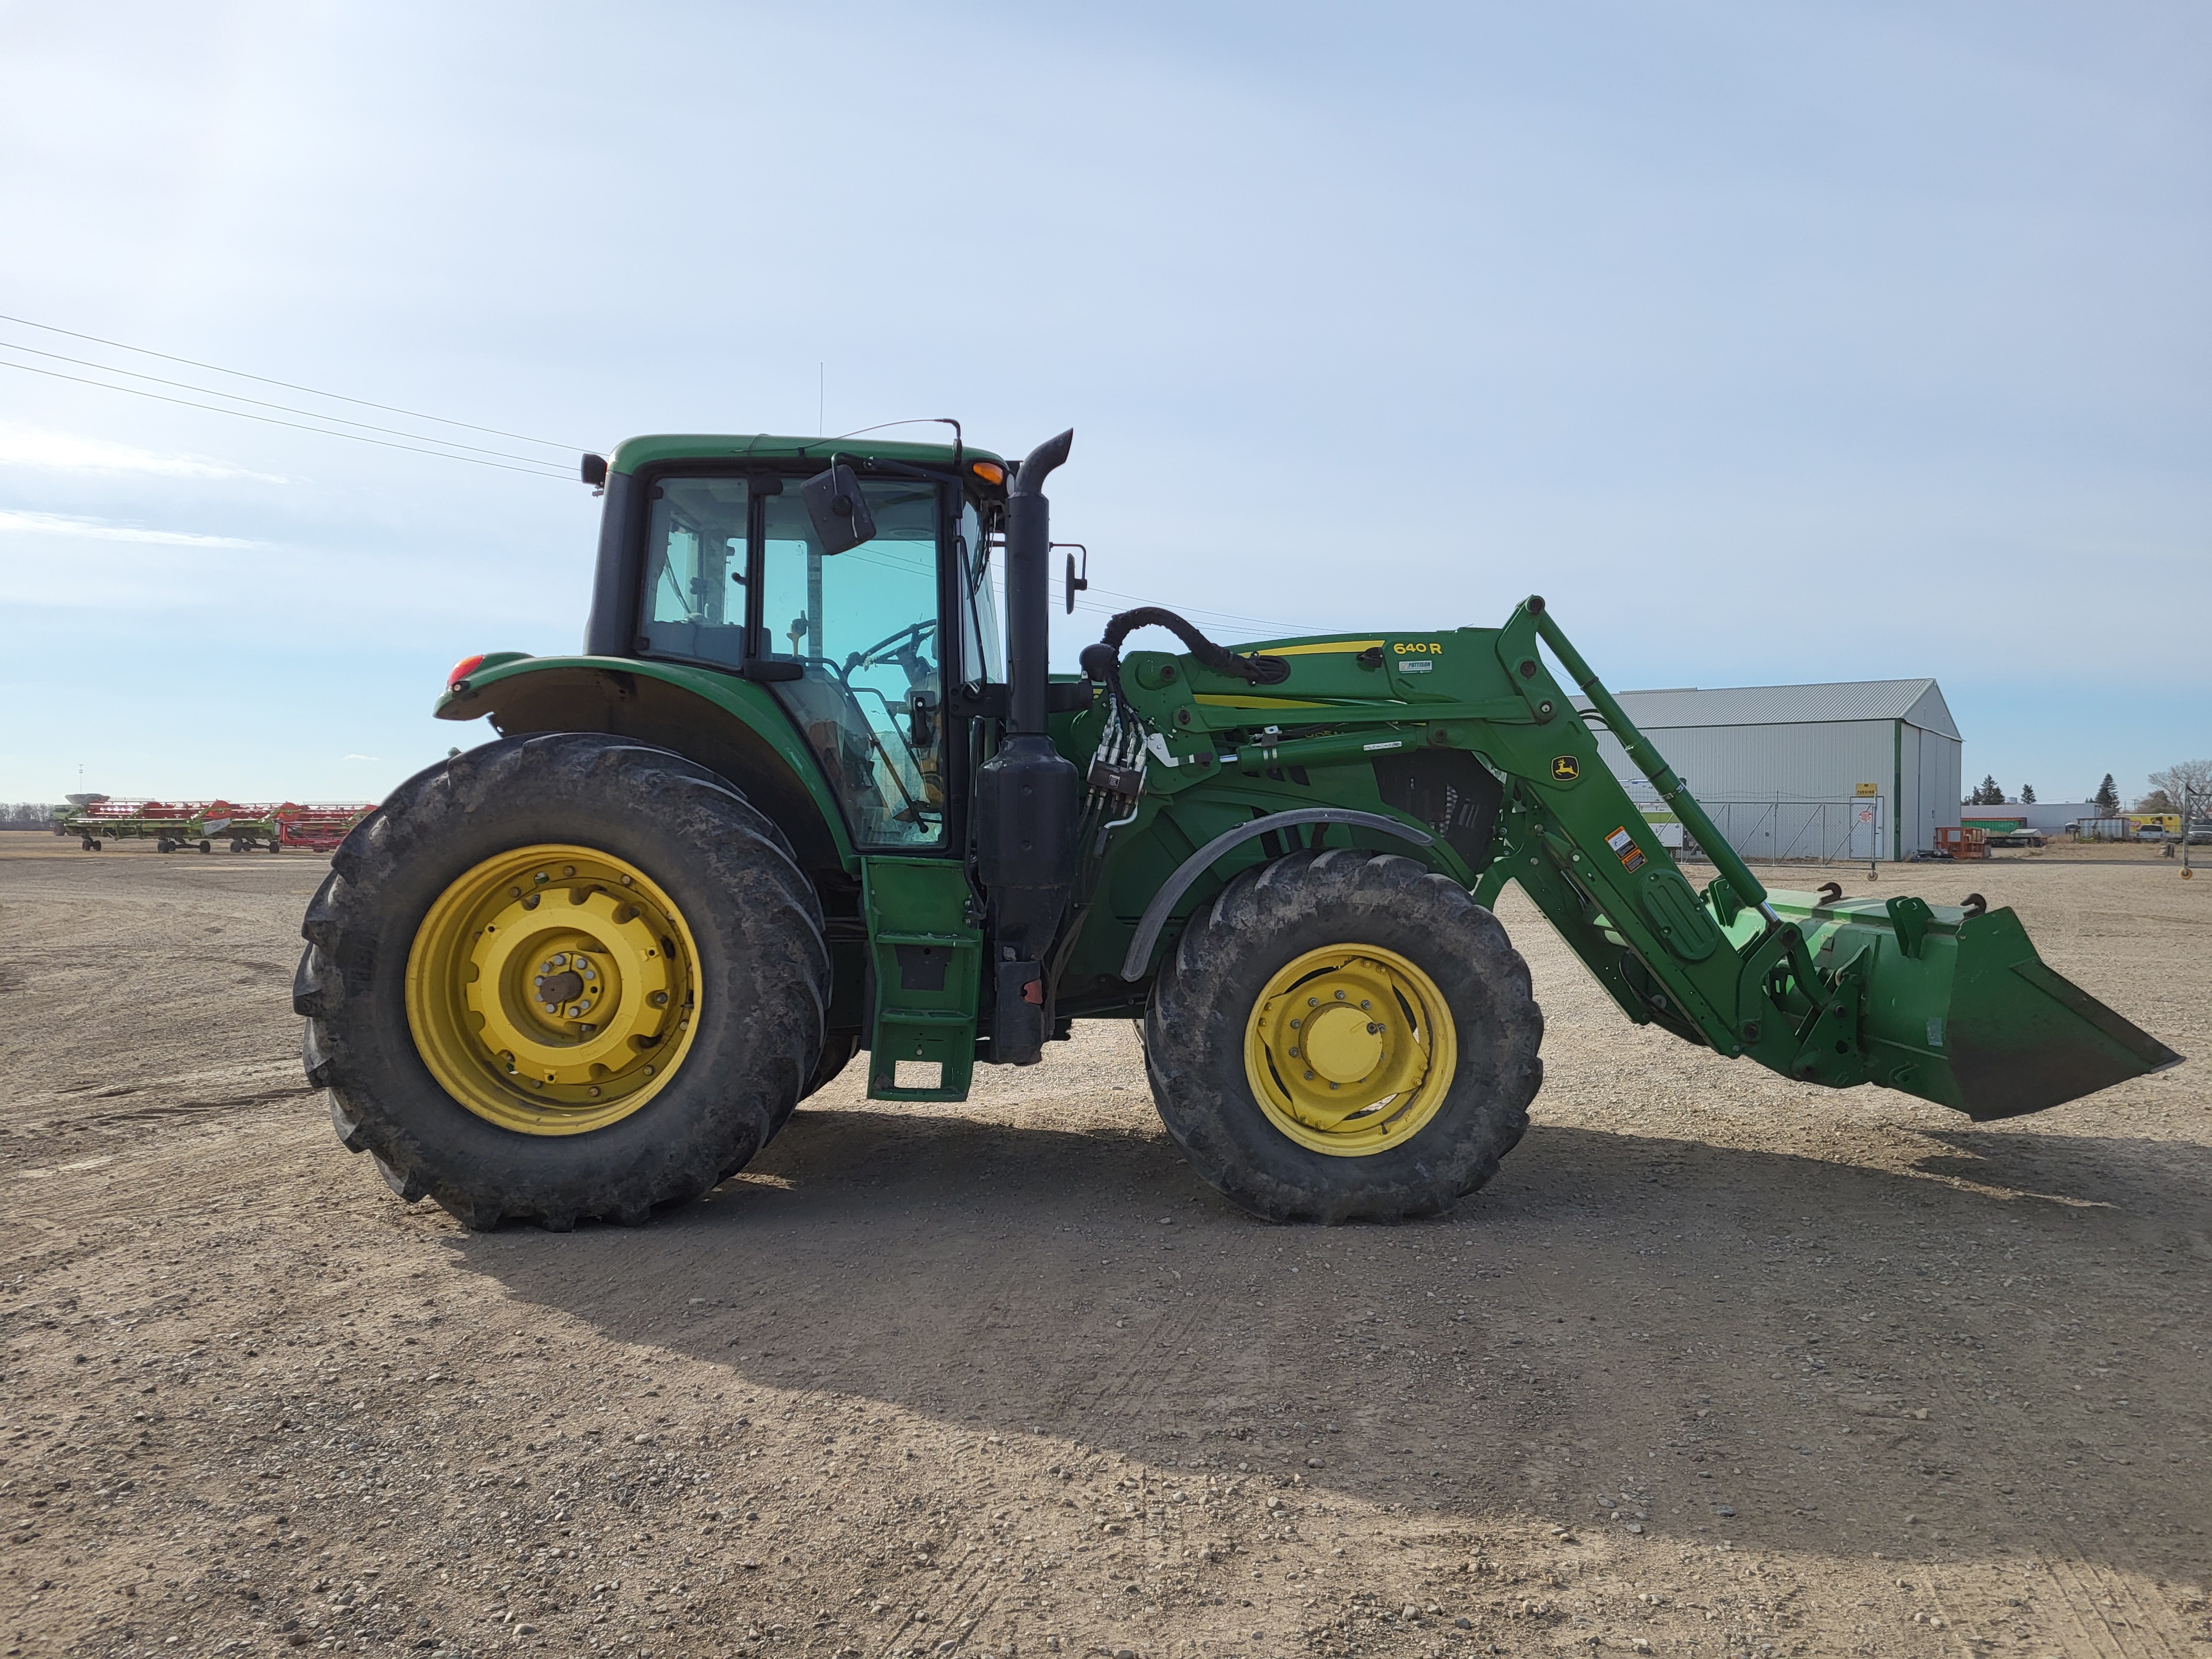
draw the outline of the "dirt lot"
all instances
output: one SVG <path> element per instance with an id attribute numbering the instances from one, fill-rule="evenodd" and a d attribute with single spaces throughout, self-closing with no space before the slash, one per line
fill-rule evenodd
<path id="1" fill-rule="evenodd" d="M 2196 1060 L 2082 1103 L 1986 1128 L 1893 1094 L 1821 1094 L 1625 1024 L 1525 904 L 1504 907 L 1549 1017 L 1539 1121 L 1492 1187 L 1445 1220 L 1393 1229 L 1275 1230 L 1233 1213 L 1188 1176 L 1158 1127 L 1127 1027 L 1091 1027 L 1034 1071 L 987 1073 L 965 1107 L 869 1106 L 850 1075 L 802 1111 L 751 1171 L 647 1229 L 469 1235 L 341 1152 L 298 1072 L 288 990 L 301 908 L 323 869 L 310 858 L 171 856 L 0 836 L 0 1151 L 12 1200 L 0 1287 L 0 1647 L 7 1654 L 602 1651 L 626 1656 L 1559 1652 L 2212 1655 L 2212 879 L 2142 855 L 1885 872 L 1873 890 L 2016 903 L 2049 959 Z"/>

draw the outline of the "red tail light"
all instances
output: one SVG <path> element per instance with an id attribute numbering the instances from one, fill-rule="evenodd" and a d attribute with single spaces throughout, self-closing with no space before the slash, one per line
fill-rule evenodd
<path id="1" fill-rule="evenodd" d="M 462 659 L 449 672 L 447 683 L 449 690 L 456 689 L 483 664 L 485 653 L 479 653 Z"/>

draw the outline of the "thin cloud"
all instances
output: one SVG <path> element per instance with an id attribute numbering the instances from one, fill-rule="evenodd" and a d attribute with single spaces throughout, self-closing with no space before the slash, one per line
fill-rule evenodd
<path id="1" fill-rule="evenodd" d="M 0 510 L 0 532 L 33 533 L 68 536 L 103 540 L 211 549 L 250 549 L 262 544 L 240 538 L 117 525 L 103 520 L 38 513 Z"/>
<path id="2" fill-rule="evenodd" d="M 150 452 L 120 444 L 33 428 L 0 424 L 0 464 L 56 471 L 88 472 L 133 472 L 182 478 L 238 479 L 275 483 L 286 482 L 280 477 L 192 456 Z"/>
<path id="3" fill-rule="evenodd" d="M 364 762 L 381 763 L 380 757 L 356 753 L 348 753 L 342 758 L 348 762 Z"/>

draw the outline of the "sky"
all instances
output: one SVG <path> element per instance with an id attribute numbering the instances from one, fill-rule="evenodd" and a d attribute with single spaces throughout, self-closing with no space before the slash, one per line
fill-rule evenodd
<path id="1" fill-rule="evenodd" d="M 903 6 L 258 4 L 0 4 L 0 800 L 64 793 L 366 800 L 488 728 L 429 718 L 447 668 L 475 651 L 575 649 L 586 615 L 599 504 L 574 477 L 575 453 L 647 431 L 815 432 L 950 414 L 975 443 L 1013 454 L 1071 425 L 1076 447 L 1053 487 L 1055 534 L 1090 546 L 1095 607 L 1054 620 L 1061 664 L 1132 600 L 1182 607 L 1218 635 L 1495 625 L 1534 592 L 1616 689 L 1936 676 L 1964 733 L 1966 772 L 2063 800 L 2212 750 L 2205 648 L 2212 602 L 2212 14 L 2194 4 L 1781 4 Z M 290 428 L 293 409 L 402 447 L 425 433 L 479 447 L 471 462 Z"/>

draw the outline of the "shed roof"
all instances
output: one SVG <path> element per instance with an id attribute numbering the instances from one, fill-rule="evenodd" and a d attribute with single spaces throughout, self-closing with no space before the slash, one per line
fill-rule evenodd
<path id="1" fill-rule="evenodd" d="M 1900 720 L 1917 727 L 1955 739 L 1961 737 L 1935 678 L 1919 678 L 1705 690 L 1693 688 L 1620 691 L 1614 694 L 1631 719 L 1641 728 L 1656 730 L 1701 727 Z M 1589 699 L 1576 697 L 1577 708 L 1588 709 Z"/>

